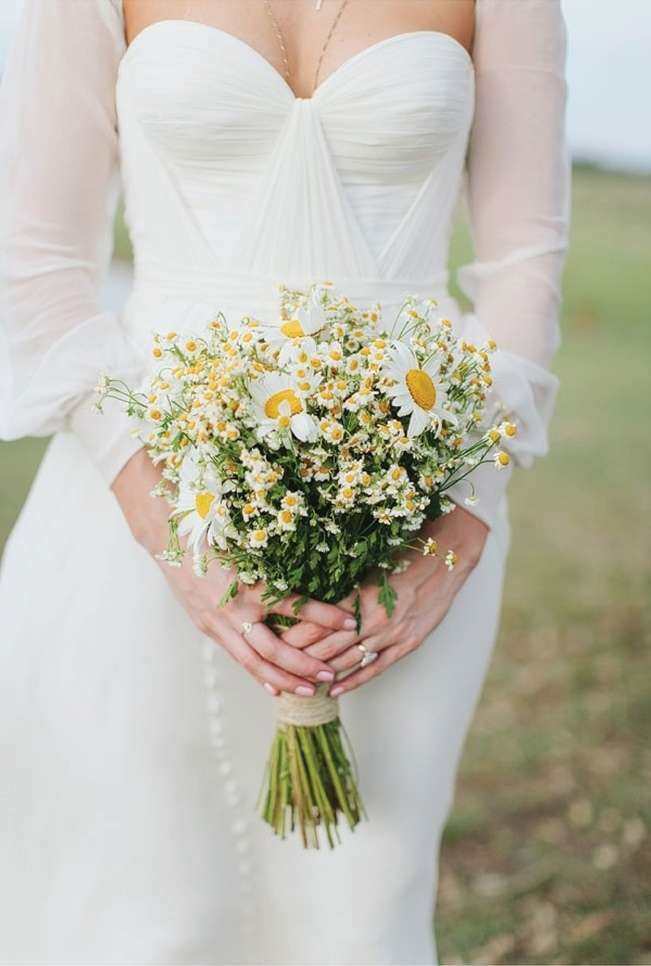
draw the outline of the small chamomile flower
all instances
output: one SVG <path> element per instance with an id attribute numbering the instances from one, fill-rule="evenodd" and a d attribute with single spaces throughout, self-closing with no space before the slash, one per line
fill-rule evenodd
<path id="1" fill-rule="evenodd" d="M 458 556 L 456 552 L 451 549 L 447 551 L 444 560 L 445 566 L 447 567 L 448 571 L 452 571 L 458 562 Z"/>

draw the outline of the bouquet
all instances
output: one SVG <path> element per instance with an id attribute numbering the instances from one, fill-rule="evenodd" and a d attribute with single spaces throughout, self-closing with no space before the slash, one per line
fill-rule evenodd
<path id="1" fill-rule="evenodd" d="M 405 564 L 400 552 L 416 547 L 454 567 L 457 555 L 417 536 L 424 523 L 455 508 L 445 491 L 481 463 L 492 460 L 497 470 L 509 464 L 509 455 L 497 445 L 516 430 L 510 421 L 482 429 L 491 382 L 490 354 L 496 343 L 476 346 L 456 337 L 451 322 L 435 315 L 436 300 L 407 294 L 393 320 L 384 322 L 380 303 L 362 311 L 327 280 L 298 290 L 279 283 L 279 313 L 273 321 L 244 316 L 234 328 L 220 311 L 200 334 L 155 333 L 152 350 L 155 370 L 138 391 L 106 376 L 99 386 L 98 408 L 106 397 L 121 400 L 142 428 L 138 430 L 153 460 L 163 466 L 161 483 L 152 493 L 170 501 L 169 542 L 161 557 L 176 566 L 189 549 L 199 576 L 216 560 L 237 573 L 222 602 L 235 597 L 241 584 L 264 583 L 267 604 L 298 592 L 299 604 L 309 597 L 334 604 L 355 593 L 362 580 L 376 579 L 380 601 L 390 616 L 396 600 L 389 576 Z M 354 756 L 328 685 L 320 685 L 312 698 L 283 693 L 276 698 L 277 727 L 267 762 L 258 803 L 263 818 L 281 838 L 298 825 L 305 847 L 319 847 L 319 828 L 333 847 L 340 817 L 353 829 L 366 814 L 359 791 Z"/>

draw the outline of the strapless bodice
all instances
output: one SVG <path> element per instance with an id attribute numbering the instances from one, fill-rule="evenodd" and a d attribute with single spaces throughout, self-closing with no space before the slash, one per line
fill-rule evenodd
<path id="1" fill-rule="evenodd" d="M 184 302 L 211 300 L 235 311 L 274 311 L 276 283 L 304 284 L 315 278 L 329 278 L 353 296 L 396 302 L 406 290 L 446 292 L 448 245 L 474 106 L 473 62 L 465 48 L 449 34 L 426 30 L 394 35 L 359 52 L 324 79 L 311 98 L 298 97 L 271 63 L 241 39 L 206 24 L 176 20 L 155 22 L 140 33 L 125 52 L 118 71 L 116 94 L 126 211 L 135 249 L 135 282 L 132 298 L 139 310 L 126 313 L 138 326 L 148 318 L 142 301 L 157 296 Z"/>

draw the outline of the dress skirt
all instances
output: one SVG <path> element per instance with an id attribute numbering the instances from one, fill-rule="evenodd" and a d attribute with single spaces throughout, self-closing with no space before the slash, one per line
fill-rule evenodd
<path id="1" fill-rule="evenodd" d="M 438 962 L 432 923 L 440 837 L 451 806 L 460 753 L 481 691 L 496 636 L 510 535 L 506 498 L 480 560 L 443 621 L 418 650 L 341 701 L 342 717 L 356 754 L 362 796 L 370 819 L 352 832 L 342 827 L 340 847 L 305 852 L 297 836 L 280 841 L 256 814 L 256 804 L 272 733 L 274 700 L 228 654 L 194 627 L 155 563 L 133 539 L 115 499 L 74 435 L 61 432 L 52 440 L 5 551 L 0 579 L 0 963 L 7 964 L 291 964 L 430 964 Z"/>

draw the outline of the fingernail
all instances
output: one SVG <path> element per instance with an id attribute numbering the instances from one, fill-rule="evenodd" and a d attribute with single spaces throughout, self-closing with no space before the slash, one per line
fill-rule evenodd
<path id="1" fill-rule="evenodd" d="M 306 696 L 313 696 L 314 692 L 314 688 L 300 685 L 302 686 L 296 686 L 295 693 Z"/>
<path id="2" fill-rule="evenodd" d="M 326 682 L 334 680 L 335 675 L 334 671 L 323 670 L 318 672 L 316 676 L 317 680 L 321 681 Z"/>
<path id="3" fill-rule="evenodd" d="M 339 694 L 344 690 L 342 686 L 340 685 L 338 686 L 333 687 L 335 688 L 330 689 L 329 694 L 331 697 L 335 697 Z"/>
<path id="4" fill-rule="evenodd" d="M 356 629 L 357 623 L 354 618 L 347 618 L 344 622 L 344 628 L 350 630 Z"/>
<path id="5" fill-rule="evenodd" d="M 269 683 L 268 682 L 264 682 L 264 686 L 272 695 L 276 696 L 278 693 L 277 689 Z"/>

